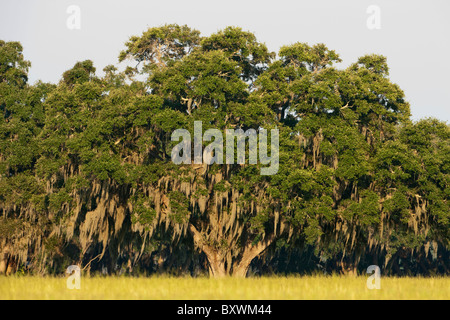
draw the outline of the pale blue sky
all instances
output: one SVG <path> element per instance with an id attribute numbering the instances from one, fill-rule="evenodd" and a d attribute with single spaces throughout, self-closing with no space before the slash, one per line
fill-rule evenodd
<path id="1" fill-rule="evenodd" d="M 57 82 L 64 71 L 72 67 L 76 61 L 92 59 L 100 76 L 105 65 L 117 63 L 118 54 L 124 48 L 124 44 L 131 35 L 140 35 L 146 28 L 171 23 L 186 24 L 201 31 L 202 35 L 208 35 L 230 25 L 238 26 L 255 33 L 259 40 L 266 43 L 270 50 L 277 52 L 280 46 L 296 42 L 323 43 L 340 54 L 343 61 L 342 68 L 348 65 L 364 54 L 375 53 L 387 56 L 390 69 L 390 78 L 404 90 L 411 107 L 413 120 L 431 116 L 450 122 L 450 66 L 448 62 L 450 51 L 450 0 L 318 0 L 314 1 L 284 0 L 271 1 L 239 0 L 220 1 L 194 0 L 165 0 L 158 1 L 130 0 L 126 1 L 108 0 L 0 0 L 0 39 L 8 41 L 19 41 L 23 44 L 25 57 L 33 63 L 29 75 L 31 84 L 38 80 Z M 366 12 L 368 5 L 378 5 L 381 10 L 381 30 L 369 30 L 365 24 L 369 16 Z M 69 30 L 65 24 L 69 16 L 66 11 L 71 4 L 81 8 L 81 30 Z"/>

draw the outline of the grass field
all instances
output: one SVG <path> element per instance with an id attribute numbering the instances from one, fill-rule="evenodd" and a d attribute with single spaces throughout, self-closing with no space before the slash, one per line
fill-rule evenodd
<path id="1" fill-rule="evenodd" d="M 232 278 L 216 279 L 202 278 L 150 277 L 146 278 L 118 277 L 81 277 L 81 289 L 67 289 L 66 278 L 62 277 L 35 277 L 27 276 L 9 277 L 1 276 L 0 281 L 0 300 L 23 299 L 91 299 L 95 300 L 104 299 L 165 299 L 181 300 L 186 299 L 229 300 L 234 299 L 302 300 L 307 299 L 450 299 L 450 277 L 432 278 L 381 278 L 381 289 L 369 290 L 366 285 L 367 277 L 314 276 L 298 277 L 270 277 L 239 279 Z"/>

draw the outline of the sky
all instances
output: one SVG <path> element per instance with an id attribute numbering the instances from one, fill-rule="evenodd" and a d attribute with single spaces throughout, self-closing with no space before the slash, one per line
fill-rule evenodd
<path id="1" fill-rule="evenodd" d="M 140 35 L 148 28 L 172 23 L 185 24 L 200 31 L 202 35 L 207 36 L 229 26 L 237 26 L 254 33 L 259 41 L 265 43 L 271 51 L 277 52 L 281 46 L 301 42 L 310 44 L 323 43 L 330 49 L 335 50 L 344 61 L 336 66 L 343 69 L 361 56 L 372 53 L 386 55 L 390 71 L 390 79 L 402 88 L 411 107 L 412 119 L 417 120 L 428 117 L 434 117 L 450 123 L 450 48 L 450 0 L 317 0 L 313 1 L 293 0 L 230 0 L 226 1 L 200 0 L 126 0 L 0 0 L 0 39 L 7 41 L 19 41 L 23 45 L 25 58 L 32 63 L 29 73 L 29 83 L 40 81 L 56 83 L 60 80 L 63 72 L 71 68 L 77 61 L 92 60 L 100 77 L 104 66 L 111 64 L 118 65 L 118 55 L 131 35 Z M 69 6 L 78 6 L 80 16 L 74 16 L 74 11 L 68 11 Z M 373 5 L 380 11 L 371 11 Z M 79 28 L 72 28 L 74 21 Z"/>

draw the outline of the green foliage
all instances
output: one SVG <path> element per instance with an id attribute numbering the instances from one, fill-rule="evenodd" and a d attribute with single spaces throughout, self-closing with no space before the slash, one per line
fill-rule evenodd
<path id="1" fill-rule="evenodd" d="M 178 191 L 173 191 L 169 193 L 170 203 L 171 214 L 170 216 L 173 221 L 180 224 L 186 222 L 189 217 L 190 213 L 188 209 L 189 209 L 189 201 L 183 193 Z"/>
<path id="2" fill-rule="evenodd" d="M 228 27 L 207 37 L 188 27 L 173 24 L 149 29 L 129 39 L 118 60 L 133 59 L 138 65 L 121 71 L 112 64 L 104 68 L 105 76 L 98 77 L 92 60 L 78 62 L 63 74 L 59 84 L 27 84 L 28 61 L 24 60 L 22 46 L 16 42 L 0 42 L 0 208 L 3 215 L 0 221 L 0 252 L 6 244 L 14 249 L 15 258 L 32 261 L 38 267 L 62 264 L 61 253 L 86 263 L 100 255 L 112 265 L 130 261 L 160 261 L 199 263 L 202 258 L 195 250 L 209 244 L 221 250 L 229 265 L 243 255 L 246 246 L 257 247 L 272 243 L 272 250 L 262 251 L 264 264 L 279 259 L 291 267 L 290 256 L 301 251 L 310 261 L 325 262 L 328 268 L 377 259 L 392 271 L 394 262 L 407 255 L 411 260 L 430 263 L 425 247 L 433 242 L 444 254 L 448 251 L 450 235 L 450 127 L 445 123 L 433 118 L 411 123 L 409 106 L 400 87 L 390 81 L 387 57 L 367 54 L 343 70 L 333 66 L 341 61 L 339 54 L 322 44 L 297 43 L 281 47 L 277 58 L 251 33 L 236 27 Z M 279 171 L 273 176 L 260 176 L 260 164 L 195 166 L 171 163 L 171 133 L 182 127 L 193 133 L 194 121 L 202 121 L 203 129 L 280 129 Z M 43 248 L 56 260 L 49 262 Z M 136 73 L 142 73 L 145 79 L 138 82 Z M 191 233 L 195 226 L 200 234 Z"/>
<path id="3" fill-rule="evenodd" d="M 255 35 L 249 32 L 244 31 L 238 27 L 228 27 L 218 32 L 201 40 L 201 49 L 204 51 L 223 51 L 229 60 L 237 62 L 240 67 L 242 72 L 240 76 L 244 81 L 255 80 L 264 70 L 274 57 L 274 53 L 269 52 L 265 45 L 257 41 Z"/>
<path id="4" fill-rule="evenodd" d="M 21 220 L 17 219 L 8 219 L 0 218 L 0 239 L 4 240 L 13 237 L 15 234 L 20 232 L 23 227 L 23 223 Z"/>
<path id="5" fill-rule="evenodd" d="M 63 73 L 63 80 L 67 85 L 72 86 L 76 84 L 82 84 L 90 80 L 91 76 L 95 73 L 96 69 L 93 65 L 93 62 L 90 60 L 86 60 L 82 62 L 77 62 L 72 69 L 67 71 Z"/>
<path id="6" fill-rule="evenodd" d="M 140 37 L 132 36 L 126 44 L 127 49 L 121 52 L 119 56 L 119 61 L 131 58 L 139 62 L 147 62 L 147 68 L 151 69 L 153 64 L 162 65 L 174 60 L 178 60 L 190 52 L 193 48 L 197 46 L 200 40 L 200 32 L 190 28 L 186 25 L 182 26 L 172 24 L 154 28 L 150 28 L 144 32 Z"/>
<path id="7" fill-rule="evenodd" d="M 156 217 L 156 213 L 155 209 L 151 205 L 148 200 L 144 195 L 140 194 L 136 195 L 132 198 L 133 209 L 133 213 L 132 220 L 133 224 L 140 223 L 138 224 L 142 225 L 147 231 L 153 223 Z"/>
<path id="8" fill-rule="evenodd" d="M 22 45 L 18 42 L 6 42 L 0 39 L 0 87 L 2 91 L 8 86 L 23 88 L 25 85 L 28 79 L 27 75 L 28 69 L 32 64 L 28 61 L 24 60 L 23 53 L 22 54 L 23 49 Z"/>

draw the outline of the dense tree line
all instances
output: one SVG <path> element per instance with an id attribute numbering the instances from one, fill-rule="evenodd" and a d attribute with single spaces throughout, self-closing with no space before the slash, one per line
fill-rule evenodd
<path id="1" fill-rule="evenodd" d="M 229 27 L 207 37 L 186 26 L 166 25 L 149 29 L 140 36 L 131 37 L 118 57 L 130 65 L 120 72 L 113 64 L 104 68 L 104 76 L 98 77 L 92 60 L 79 62 L 63 74 L 59 84 L 42 83 L 28 84 L 27 75 L 30 64 L 23 56 L 19 42 L 0 42 L 0 272 L 62 273 L 69 265 L 76 264 L 91 272 L 201 274 L 246 276 L 249 269 L 258 274 L 317 272 L 358 273 L 373 264 L 381 266 L 383 274 L 449 274 L 450 178 L 450 129 L 446 123 L 433 118 L 411 122 L 409 106 L 400 87 L 390 81 L 386 57 L 367 54 L 343 70 L 333 65 L 341 61 L 339 54 L 322 44 L 311 45 L 300 43 L 283 46 L 276 56 L 251 33 L 236 27 Z M 174 164 L 171 160 L 172 132 L 181 127 L 193 132 L 194 121 L 202 121 L 203 128 L 256 130 L 277 128 L 279 132 L 279 171 L 273 175 L 260 175 L 261 164 Z"/>

